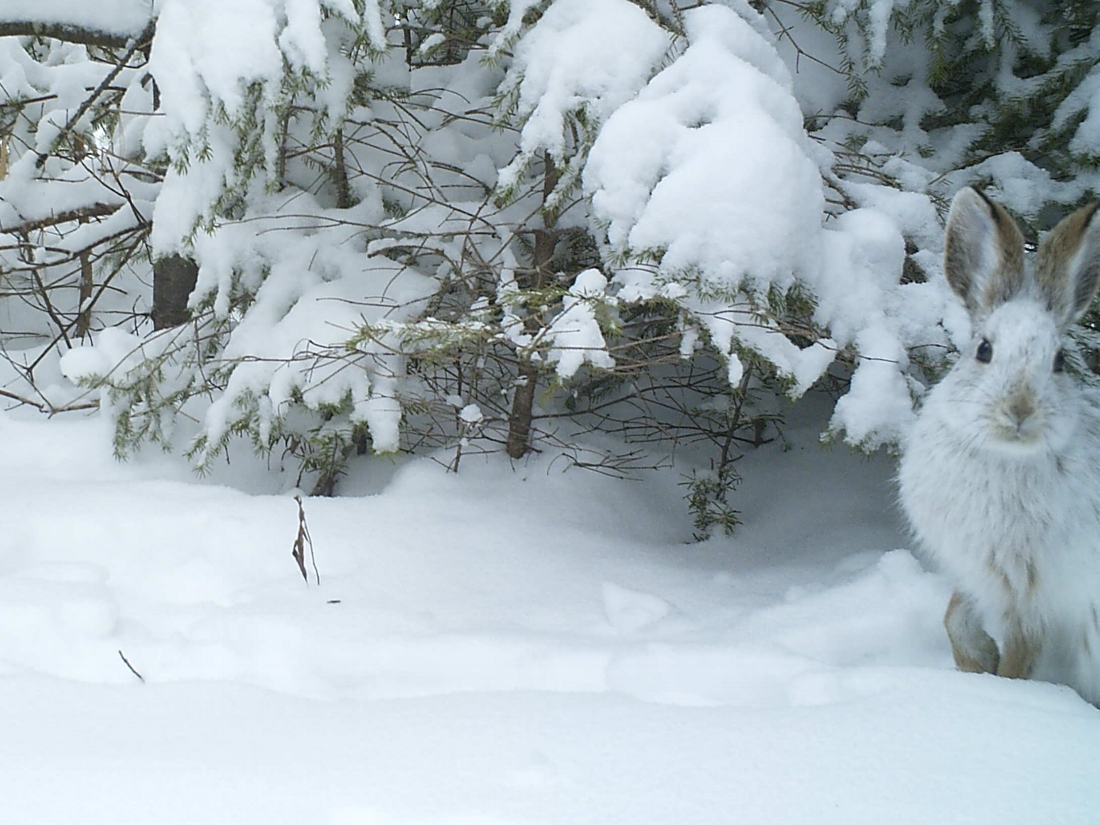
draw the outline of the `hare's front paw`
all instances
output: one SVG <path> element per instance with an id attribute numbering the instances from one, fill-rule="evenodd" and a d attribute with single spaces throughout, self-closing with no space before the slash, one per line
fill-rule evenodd
<path id="1" fill-rule="evenodd" d="M 981 673 L 998 673 L 1001 662 L 997 645 L 984 629 L 975 609 L 969 598 L 957 591 L 952 594 L 944 619 L 944 623 L 957 667 L 962 671 Z"/>
<path id="2" fill-rule="evenodd" d="M 999 676 L 1010 678 L 1026 679 L 1030 677 L 1033 671 L 1039 648 L 1038 642 L 1032 637 L 1026 634 L 1017 624 L 1009 628 L 1004 643 L 1004 651 L 996 671 Z"/>

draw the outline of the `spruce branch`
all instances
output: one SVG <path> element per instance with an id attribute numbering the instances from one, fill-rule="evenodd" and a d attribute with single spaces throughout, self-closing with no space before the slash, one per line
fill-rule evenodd
<path id="1" fill-rule="evenodd" d="M 34 20 L 0 20 L 0 37 L 18 36 L 51 38 L 71 43 L 112 49 L 125 48 L 134 40 L 133 35 L 129 34 L 62 23 L 52 23 Z M 149 27 L 154 25 L 151 21 Z"/>
<path id="2" fill-rule="evenodd" d="M 55 147 L 63 142 L 76 126 L 84 115 L 128 64 L 133 55 L 140 49 L 147 48 L 151 43 L 155 32 L 156 20 L 150 20 L 145 29 L 139 36 L 128 41 L 127 49 L 118 59 L 115 65 L 91 94 L 87 97 L 54 138 L 45 152 L 39 152 L 36 162 L 36 168 L 41 169 Z"/>

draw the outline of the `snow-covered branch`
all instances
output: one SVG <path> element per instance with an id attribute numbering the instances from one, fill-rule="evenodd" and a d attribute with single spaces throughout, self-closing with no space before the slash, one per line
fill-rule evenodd
<path id="1" fill-rule="evenodd" d="M 25 221 L 14 225 L 0 226 L 0 234 L 26 234 L 49 227 L 111 215 L 118 211 L 120 204 L 116 203 L 94 203 L 78 208 L 60 211 L 43 217 Z"/>
<path id="2" fill-rule="evenodd" d="M 57 39 L 69 43 L 110 48 L 123 48 L 146 29 L 153 20 L 153 0 L 95 0 L 89 3 L 82 0 L 5 0 L 0 9 L 0 36 L 31 36 Z"/>
<path id="3" fill-rule="evenodd" d="M 52 23 L 33 20 L 0 20 L 0 37 L 13 36 L 29 36 L 50 38 L 76 44 L 106 48 L 125 48 L 134 38 L 132 33 L 89 28 L 63 23 Z"/>
<path id="4" fill-rule="evenodd" d="M 263 452 L 281 445 L 328 491 L 352 452 L 463 444 L 473 437 L 518 457 L 546 442 L 549 421 L 566 414 L 622 423 L 620 434 L 675 434 L 668 420 L 699 422 L 689 435 L 720 444 L 719 465 L 734 461 L 732 444 L 761 443 L 777 431 L 777 399 L 825 387 L 833 396 L 831 433 L 867 448 L 901 439 L 924 382 L 940 368 L 963 327 L 939 278 L 943 197 L 977 179 L 1021 217 L 1043 219 L 1100 189 L 1096 95 L 1100 66 L 1099 11 L 1087 2 L 1063 25 L 1047 0 L 1004 5 L 1003 22 L 970 19 L 970 5 L 953 2 L 793 3 L 698 2 L 656 3 L 638 0 L 248 0 L 96 0 L 6 0 L 0 20 L 0 38 L 0 265 L 12 300 L 0 305 L 0 326 L 49 351 L 94 338 L 93 354 L 65 358 L 69 376 L 87 383 L 99 373 L 122 453 L 144 439 L 185 442 L 201 466 L 235 437 L 246 436 Z M 151 311 L 167 285 L 165 260 L 181 262 L 178 314 Z M 152 335 L 162 323 L 180 324 L 172 336 Z"/>

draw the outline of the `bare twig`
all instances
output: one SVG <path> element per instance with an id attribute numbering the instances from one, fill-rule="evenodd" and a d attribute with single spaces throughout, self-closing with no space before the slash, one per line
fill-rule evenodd
<path id="1" fill-rule="evenodd" d="M 19 404 L 30 406 L 51 416 L 58 413 L 94 409 L 100 406 L 98 401 L 67 405 L 62 407 L 54 407 L 51 403 L 37 401 L 0 388 L 0 397 L 11 399 Z"/>
<path id="2" fill-rule="evenodd" d="M 292 555 L 297 563 L 304 580 L 308 583 L 308 575 L 305 563 L 305 548 L 308 543 L 311 560 L 315 574 L 316 584 L 320 584 L 319 574 L 316 563 L 313 546 L 306 521 L 303 502 L 300 495 L 295 495 L 294 500 L 298 503 L 299 519 L 299 527 L 292 551 Z"/>
<path id="3" fill-rule="evenodd" d="M 118 652 L 120 657 L 130 671 L 143 683 L 145 683 L 145 679 L 133 666 L 120 649 Z"/>
<path id="4" fill-rule="evenodd" d="M 101 83 L 83 102 L 72 117 L 65 124 L 51 143 L 46 152 L 39 152 L 35 167 L 41 169 L 44 165 L 54 147 L 61 143 L 68 135 L 87 111 L 129 63 L 130 58 L 140 49 L 151 43 L 155 29 L 155 19 L 150 21 L 141 35 L 128 41 L 130 45 Z"/>

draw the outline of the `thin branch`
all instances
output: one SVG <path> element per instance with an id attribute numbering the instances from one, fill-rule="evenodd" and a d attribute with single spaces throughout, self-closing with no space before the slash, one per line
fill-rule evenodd
<path id="1" fill-rule="evenodd" d="M 133 35 L 83 27 L 62 23 L 47 23 L 39 21 L 2 21 L 0 25 L 0 36 L 27 36 L 52 38 L 71 43 L 108 48 L 124 48 L 131 42 Z"/>
<path id="2" fill-rule="evenodd" d="M 20 404 L 33 407 L 44 413 L 52 416 L 58 413 L 93 409 L 97 409 L 100 405 L 98 401 L 70 404 L 60 407 L 56 407 L 47 402 L 40 402 L 0 388 L 0 397 L 7 398 Z"/>
<path id="3" fill-rule="evenodd" d="M 41 169 L 44 165 L 54 147 L 62 143 L 83 116 L 98 98 L 124 69 L 135 52 L 151 43 L 155 30 L 155 19 L 150 21 L 140 36 L 128 41 L 130 45 L 101 83 L 83 102 L 76 112 L 66 123 L 51 143 L 46 152 L 39 152 L 35 167 Z"/>
<path id="4" fill-rule="evenodd" d="M 64 223 L 111 215 L 120 209 L 120 204 L 110 204 L 97 202 L 89 205 L 52 214 L 46 217 L 30 220 L 18 225 L 6 227 L 0 225 L 0 233 L 15 234 L 26 234 L 40 229 Z"/>
<path id="5" fill-rule="evenodd" d="M 123 653 L 121 649 L 118 652 L 120 657 L 130 671 L 143 683 L 145 682 L 144 677 L 136 670 Z"/>

